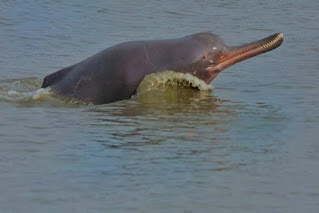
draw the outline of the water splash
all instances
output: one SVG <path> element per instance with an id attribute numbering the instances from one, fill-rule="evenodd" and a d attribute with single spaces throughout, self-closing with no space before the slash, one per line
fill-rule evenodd
<path id="1" fill-rule="evenodd" d="M 46 100 L 52 98 L 52 94 L 53 94 L 50 90 L 50 88 L 40 88 L 41 84 L 41 80 L 37 78 L 32 77 L 30 78 L 12 79 L 4 80 L 0 81 L 0 101 L 6 102 L 21 103 L 30 102 L 41 101 Z"/>
<path id="2" fill-rule="evenodd" d="M 145 77 L 137 89 L 137 94 L 140 94 L 151 90 L 168 87 L 177 87 L 196 88 L 200 90 L 206 91 L 210 91 L 213 89 L 212 85 L 208 85 L 203 81 L 199 79 L 188 73 L 184 73 L 176 72 L 171 70 L 167 70 L 167 71 L 155 73 L 150 74 Z"/>

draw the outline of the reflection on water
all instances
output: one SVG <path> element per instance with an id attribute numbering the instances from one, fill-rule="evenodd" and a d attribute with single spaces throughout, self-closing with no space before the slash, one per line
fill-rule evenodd
<path id="1" fill-rule="evenodd" d="M 139 153 L 152 153 L 152 155 L 146 154 L 150 159 L 142 161 L 150 162 L 157 161 L 158 159 L 173 160 L 193 159 L 197 162 L 207 161 L 212 156 L 219 163 L 206 165 L 209 170 L 220 170 L 236 168 L 240 165 L 244 165 L 248 162 L 256 160 L 248 158 L 246 153 L 266 153 L 275 149 L 280 141 L 274 140 L 281 132 L 285 118 L 281 111 L 263 103 L 258 103 L 254 106 L 246 106 L 240 103 L 233 103 L 213 97 L 208 91 L 201 91 L 189 88 L 166 87 L 161 90 L 152 90 L 137 96 L 130 100 L 99 106 L 93 106 L 83 111 L 89 114 L 91 128 L 87 132 L 89 138 L 100 143 L 106 149 L 116 149 L 132 151 Z M 240 155 L 246 155 L 245 159 Z"/>
<path id="2" fill-rule="evenodd" d="M 124 137 L 120 141 L 126 140 L 130 141 L 149 142 L 150 138 L 146 137 L 150 134 L 164 139 L 171 136 L 179 126 L 183 128 L 180 134 L 185 136 L 185 140 L 189 134 L 191 139 L 195 134 L 198 121 L 201 123 L 205 122 L 207 116 L 216 116 L 215 119 L 222 114 L 232 114 L 229 110 L 220 106 L 221 100 L 213 98 L 209 92 L 190 88 L 166 87 L 158 90 L 152 90 L 146 93 L 140 94 L 129 100 L 101 106 L 93 106 L 85 111 L 90 113 L 94 119 L 93 125 L 102 127 L 107 131 L 116 132 L 114 136 Z M 130 134 L 126 133 L 129 129 L 133 135 L 138 135 L 143 138 L 134 139 Z M 123 132 L 117 130 L 123 128 Z M 161 132 L 163 134 L 156 134 Z"/>

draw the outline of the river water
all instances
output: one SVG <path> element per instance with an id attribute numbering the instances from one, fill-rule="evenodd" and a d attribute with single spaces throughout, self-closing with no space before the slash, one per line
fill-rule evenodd
<path id="1" fill-rule="evenodd" d="M 319 2 L 314 0 L 238 1 L 154 1 L 59 1 L 55 0 L 37 1 L 0 1 L 0 212 L 128 212 L 319 212 L 319 12 Z M 74 103 L 65 103 L 48 95 L 48 91 L 39 91 L 43 77 L 57 70 L 82 60 L 111 45 L 132 40 L 173 38 L 201 31 L 210 31 L 220 36 L 231 46 L 256 40 L 278 32 L 284 33 L 284 43 L 278 49 L 232 66 L 221 73 L 213 82 L 213 91 L 204 91 L 188 88 L 170 86 L 149 91 L 127 100 L 99 106 L 81 105 Z"/>

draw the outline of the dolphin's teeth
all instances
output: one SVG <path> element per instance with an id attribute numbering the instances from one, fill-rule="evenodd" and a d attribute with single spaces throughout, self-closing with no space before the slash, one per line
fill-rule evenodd
<path id="1" fill-rule="evenodd" d="M 284 34 L 280 33 L 276 36 L 277 37 L 267 43 L 251 49 L 245 52 L 240 53 L 235 56 L 241 55 L 252 51 L 258 50 L 261 50 L 272 46 L 276 44 L 279 40 L 283 39 L 283 35 Z"/>
<path id="2" fill-rule="evenodd" d="M 258 50 L 270 47 L 274 45 L 281 39 L 283 39 L 283 34 L 281 33 L 279 34 L 278 34 L 276 38 L 271 41 L 256 48 Z"/>

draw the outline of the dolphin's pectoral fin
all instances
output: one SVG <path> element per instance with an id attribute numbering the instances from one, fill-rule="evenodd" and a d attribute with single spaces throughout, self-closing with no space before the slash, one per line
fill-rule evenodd
<path id="1" fill-rule="evenodd" d="M 54 84 L 55 84 L 61 80 L 72 70 L 73 66 L 69 66 L 71 67 L 67 67 L 51 74 L 45 77 L 43 81 L 42 88 L 45 88 L 53 85 Z"/>

